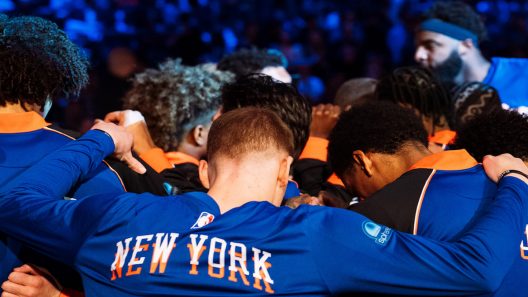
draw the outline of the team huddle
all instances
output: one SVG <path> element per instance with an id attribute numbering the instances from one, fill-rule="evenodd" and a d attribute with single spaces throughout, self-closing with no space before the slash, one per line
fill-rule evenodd
<path id="1" fill-rule="evenodd" d="M 458 2 L 439 2 L 426 12 L 416 32 L 416 60 L 421 66 L 399 67 L 381 79 L 354 78 L 341 85 L 333 104 L 313 105 L 296 90 L 281 52 L 254 48 L 238 50 L 214 64 L 186 66 L 177 57 L 135 75 L 121 109 L 107 114 L 82 135 L 44 121 L 53 100 L 62 96 L 77 96 L 88 82 L 88 60 L 56 24 L 38 17 L 0 17 L 0 272 L 2 296 L 231 296 L 240 295 L 317 296 L 381 294 L 433 296 L 528 296 L 524 285 L 528 268 L 528 118 L 524 113 L 528 105 L 527 60 L 502 58 L 484 59 L 478 45 L 485 35 L 483 24 L 471 7 Z"/>

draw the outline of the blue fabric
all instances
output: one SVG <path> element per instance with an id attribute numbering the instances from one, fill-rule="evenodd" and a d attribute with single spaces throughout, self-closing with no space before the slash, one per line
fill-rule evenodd
<path id="1" fill-rule="evenodd" d="M 487 209 L 492 202 L 497 189 L 496 185 L 488 179 L 481 165 L 478 165 L 472 168 L 463 170 L 436 171 L 429 184 L 423 200 L 418 223 L 418 230 L 417 234 L 432 239 L 452 241 L 458 239 L 474 224 L 476 219 Z M 515 261 L 500 287 L 494 294 L 483 295 L 486 296 L 505 297 L 526 296 L 526 291 L 519 289 L 525 287 L 526 276 L 528 275 L 528 260 L 522 258 L 517 250 L 514 254 Z M 520 243 L 523 239 L 526 243 L 527 238 L 522 231 L 514 241 Z M 523 224 L 528 227 L 528 220 Z"/>
<path id="2" fill-rule="evenodd" d="M 450 37 L 454 39 L 459 40 L 472 39 L 475 46 L 478 46 L 478 39 L 477 35 L 470 31 L 464 28 L 454 24 L 442 21 L 443 20 L 433 18 L 426 20 L 419 25 L 419 29 L 425 31 L 429 31 L 439 33 Z"/>
<path id="3" fill-rule="evenodd" d="M 477 293 L 495 288 L 513 261 L 512 253 L 519 250 L 519 245 L 512 243 L 521 231 L 521 225 L 528 217 L 528 185 L 513 177 L 505 177 L 501 182 L 496 198 L 470 232 L 455 243 L 444 243 L 397 232 L 369 221 L 363 216 L 346 210 L 311 206 L 302 206 L 295 210 L 284 207 L 276 207 L 266 202 L 250 202 L 222 214 L 214 200 L 205 193 L 191 193 L 179 196 L 161 197 L 150 194 L 102 194 L 75 201 L 59 200 L 77 180 L 97 167 L 105 155 L 111 153 L 110 140 L 91 133 L 50 155 L 12 182 L 11 191 L 0 194 L 0 229 L 54 258 L 75 265 L 83 277 L 87 296 L 230 296 L 237 294 L 261 295 L 272 292 L 277 295 L 322 296 L 348 291 L 369 291 L 405 294 L 459 295 L 463 292 Z M 197 251 L 197 262 L 191 262 L 192 249 Z"/>
<path id="4" fill-rule="evenodd" d="M 284 199 L 288 199 L 302 195 L 301 194 L 299 187 L 298 189 L 298 185 L 296 182 L 289 180 L 291 181 L 288 181 L 287 187 L 285 192 Z"/>
<path id="5" fill-rule="evenodd" d="M 507 58 L 495 57 L 491 59 L 491 66 L 483 82 L 492 86 L 498 90 L 501 100 L 511 108 L 528 107 L 528 59 L 518 58 Z"/>
<path id="6" fill-rule="evenodd" d="M 40 129 L 34 131 L 22 133 L 0 133 L 0 191 L 5 191 L 9 188 L 9 183 L 27 169 L 52 152 L 72 141 L 71 139 L 63 135 L 48 129 Z M 119 179 L 116 174 L 110 171 L 108 167 L 100 163 L 91 173 L 86 175 L 83 181 L 74 187 L 72 191 L 67 190 L 57 199 L 61 199 L 65 196 L 81 199 L 92 194 L 109 192 L 120 193 L 124 193 L 124 190 Z M 19 242 L 0 234 L 0 282 L 5 281 L 9 273 L 16 267 L 22 264 L 18 256 L 21 247 Z M 37 174 L 50 177 L 48 180 L 49 186 L 54 186 L 59 184 L 59 180 L 52 178 L 49 172 L 44 171 Z"/>

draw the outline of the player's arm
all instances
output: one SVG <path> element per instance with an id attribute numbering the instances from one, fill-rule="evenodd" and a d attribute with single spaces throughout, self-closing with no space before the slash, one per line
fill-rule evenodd
<path id="1" fill-rule="evenodd" d="M 122 136 L 120 131 L 114 129 L 115 125 L 106 123 L 100 123 L 93 127 L 104 129 L 104 131 L 90 131 L 79 139 L 70 143 L 49 155 L 19 176 L 8 185 L 6 191 L 0 194 L 0 230 L 18 239 L 27 245 L 51 257 L 69 264 L 73 263 L 78 250 L 86 237 L 97 227 L 97 223 L 107 210 L 115 204 L 115 191 L 110 196 L 99 195 L 76 201 L 61 200 L 77 182 L 81 178 L 88 174 L 97 167 L 105 157 L 115 151 L 118 157 L 130 163 L 131 168 L 141 171 L 141 166 L 137 164 L 130 153 L 132 140 Z"/>
<path id="2" fill-rule="evenodd" d="M 331 214 L 315 211 L 314 218 L 319 218 L 324 228 L 317 228 L 317 222 L 311 222 L 308 228 L 308 233 L 313 236 L 310 241 L 316 263 L 320 270 L 320 274 L 332 293 L 352 291 L 363 291 L 410 295 L 458 295 L 482 293 L 492 291 L 497 288 L 519 252 L 519 237 L 523 232 L 523 227 L 527 220 L 528 208 L 527 202 L 528 186 L 525 181 L 513 176 L 507 176 L 500 182 L 496 198 L 483 216 L 461 239 L 454 243 L 440 242 L 408 234 L 396 232 L 386 227 L 375 224 L 366 218 L 356 213 L 333 210 Z M 511 165 L 508 160 L 502 162 Z M 528 172 L 525 166 L 523 171 Z"/>

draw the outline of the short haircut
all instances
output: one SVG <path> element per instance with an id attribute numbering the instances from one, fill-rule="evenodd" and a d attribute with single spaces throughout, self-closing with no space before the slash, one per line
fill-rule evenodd
<path id="1" fill-rule="evenodd" d="M 342 113 L 336 125 L 329 136 L 328 153 L 328 161 L 335 173 L 340 177 L 353 166 L 353 151 L 358 150 L 365 152 L 389 154 L 394 154 L 400 151 L 403 147 L 411 142 L 419 143 L 426 147 L 428 143 L 427 134 L 420 119 L 406 109 L 392 103 L 386 102 L 369 102 L 357 106 L 353 106 L 350 110 Z"/>
<path id="2" fill-rule="evenodd" d="M 301 95 L 293 85 L 277 81 L 267 75 L 259 74 L 253 74 L 238 79 L 234 82 L 226 85 L 223 89 L 222 94 L 223 112 L 227 112 L 238 108 L 251 106 L 269 109 L 277 113 L 284 123 L 289 127 L 293 134 L 294 140 L 295 154 L 293 156 L 296 160 L 304 148 L 308 139 L 310 131 L 311 115 L 311 106 L 309 101 Z"/>
<path id="3" fill-rule="evenodd" d="M 487 30 L 480 16 L 468 5 L 460 1 L 440 1 L 433 4 L 434 5 L 421 16 L 423 20 L 435 18 L 435 19 L 439 19 L 445 22 L 453 24 L 468 30 L 475 34 L 480 42 L 487 39 Z"/>
<path id="4" fill-rule="evenodd" d="M 423 67 L 415 66 L 401 67 L 394 70 L 391 74 L 384 77 L 378 82 L 376 93 L 377 100 L 388 101 L 406 106 L 412 107 L 422 115 L 431 118 L 434 125 L 440 125 L 443 116 L 449 123 L 452 117 L 452 108 L 450 96 L 441 83 L 434 75 L 431 71 Z"/>
<path id="5" fill-rule="evenodd" d="M 88 61 L 78 48 L 56 24 L 38 17 L 16 17 L 8 19 L 4 14 L 0 19 L 0 106 L 4 106 L 8 103 L 14 104 L 19 103 L 36 104 L 42 107 L 48 98 L 53 99 L 62 96 L 77 96 L 81 89 L 88 83 Z"/>
<path id="6" fill-rule="evenodd" d="M 483 114 L 476 117 L 461 127 L 457 132 L 454 148 L 462 148 L 467 150 L 477 161 L 482 162 L 484 155 L 497 155 L 505 153 L 509 153 L 515 157 L 520 158 L 524 161 L 528 161 L 528 116 L 520 114 L 516 111 L 499 109 L 487 114 Z"/>
<path id="7" fill-rule="evenodd" d="M 159 69 L 149 69 L 136 75 L 133 80 L 133 86 L 124 99 L 124 108 L 139 110 L 144 116 L 155 143 L 165 151 L 172 151 L 176 150 L 182 139 L 191 129 L 200 124 L 205 124 L 209 122 L 214 114 L 220 107 L 221 88 L 226 83 L 232 80 L 233 75 L 229 73 L 205 68 L 200 66 L 192 67 L 182 65 L 180 60 L 169 60 L 159 65 Z"/>
<path id="8" fill-rule="evenodd" d="M 237 109 L 226 113 L 213 122 L 208 138 L 207 154 L 210 161 L 214 160 L 217 156 L 221 156 L 231 159 L 238 159 L 253 152 L 264 152 L 272 148 L 286 152 L 291 156 L 294 152 L 293 147 L 293 137 L 291 131 L 273 111 L 267 109 L 251 107 Z"/>
<path id="9" fill-rule="evenodd" d="M 237 78 L 253 73 L 259 73 L 266 67 L 276 67 L 281 66 L 286 67 L 287 65 L 286 59 L 283 54 L 276 50 L 259 49 L 255 48 L 248 49 L 241 49 L 232 53 L 222 58 L 217 65 L 218 70 L 229 71 L 235 74 Z"/>
<path id="10" fill-rule="evenodd" d="M 491 86 L 480 82 L 469 82 L 459 87 L 455 92 L 452 100 L 454 103 L 454 126 L 455 130 L 474 118 L 482 114 L 487 114 L 496 110 L 502 109 L 500 97 L 497 90 Z"/>
<path id="11" fill-rule="evenodd" d="M 341 85 L 337 91 L 335 97 L 334 103 L 338 105 L 343 109 L 349 105 L 353 104 L 357 104 L 374 98 L 375 96 L 376 86 L 378 81 L 372 78 L 368 78 L 356 78 L 348 80 Z"/>

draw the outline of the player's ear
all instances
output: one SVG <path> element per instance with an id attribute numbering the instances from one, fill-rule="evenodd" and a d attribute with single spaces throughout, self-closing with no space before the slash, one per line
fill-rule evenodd
<path id="1" fill-rule="evenodd" d="M 287 184 L 288 184 L 289 178 L 290 168 L 293 161 L 293 159 L 291 156 L 287 156 L 287 158 L 282 159 L 279 170 L 278 177 L 278 182 L 280 187 L 282 187 L 286 188 Z"/>
<path id="2" fill-rule="evenodd" d="M 460 42 L 457 49 L 458 54 L 462 57 L 466 55 L 468 53 L 474 48 L 475 48 L 475 45 L 472 40 L 468 38 Z"/>
<path id="3" fill-rule="evenodd" d="M 203 160 L 200 160 L 199 163 L 198 174 L 199 172 L 199 178 L 202 184 L 205 188 L 209 189 L 210 186 L 208 168 L 209 170 L 207 161 Z"/>
<path id="4" fill-rule="evenodd" d="M 360 150 L 354 150 L 352 158 L 353 157 L 354 161 L 359 167 L 360 171 L 364 173 L 367 177 L 371 177 L 373 173 L 373 165 L 371 157 L 371 154 L 367 153 L 367 154 Z"/>
<path id="5" fill-rule="evenodd" d="M 196 145 L 201 147 L 206 145 L 207 141 L 207 139 L 208 129 L 203 125 L 198 125 L 194 127 L 192 133 L 193 138 Z"/>

